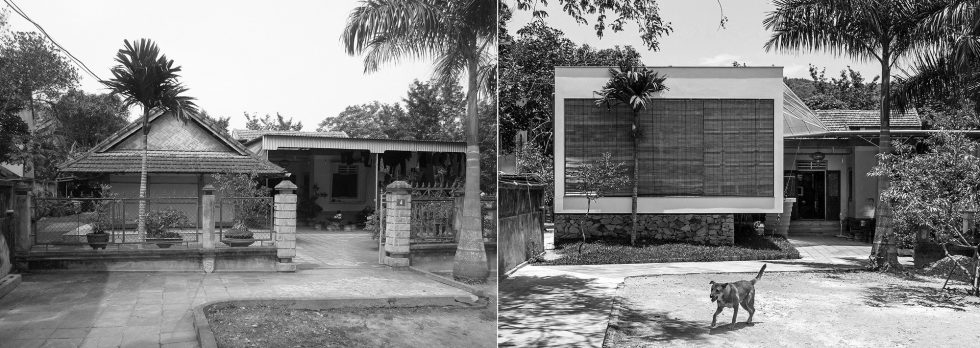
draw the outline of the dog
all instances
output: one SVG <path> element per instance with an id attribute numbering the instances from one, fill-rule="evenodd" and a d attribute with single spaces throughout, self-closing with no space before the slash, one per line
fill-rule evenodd
<path id="1" fill-rule="evenodd" d="M 750 280 L 742 280 L 731 283 L 717 283 L 713 281 L 710 282 L 711 286 L 710 297 L 712 302 L 717 302 L 717 308 L 713 316 L 711 327 L 715 328 L 718 315 L 727 307 L 731 307 L 734 311 L 732 319 L 732 324 L 736 323 L 739 305 L 749 312 L 749 317 L 746 323 L 751 323 L 755 310 L 754 306 L 755 292 L 755 284 L 761 277 L 766 268 L 766 264 L 764 264 L 754 279 Z"/>

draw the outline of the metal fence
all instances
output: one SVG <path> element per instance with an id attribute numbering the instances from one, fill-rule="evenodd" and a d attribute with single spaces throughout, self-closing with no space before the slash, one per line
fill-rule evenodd
<path id="1" fill-rule="evenodd" d="M 258 241 L 259 246 L 272 246 L 275 240 L 274 217 L 274 197 L 224 197 L 217 200 L 216 229 L 219 241 L 228 245 L 234 244 L 249 245 Z"/>
<path id="2" fill-rule="evenodd" d="M 195 248 L 200 246 L 201 230 L 201 206 L 199 197 L 110 198 L 90 198 L 36 197 L 33 204 L 31 237 L 34 245 L 46 249 L 70 249 L 89 246 L 93 248 L 114 248 L 118 249 L 135 248 L 139 245 L 154 244 L 162 248 Z M 146 203 L 146 235 L 141 237 L 137 227 L 140 201 Z M 108 237 L 98 237 L 91 234 L 102 230 Z"/>
<path id="3" fill-rule="evenodd" d="M 411 212 L 411 243 L 456 243 L 458 239 L 458 232 L 455 227 L 456 215 L 461 210 L 462 198 L 424 196 L 418 197 L 413 196 Z M 481 223 L 484 242 L 496 243 L 497 233 L 496 197 L 492 196 L 481 197 Z"/>

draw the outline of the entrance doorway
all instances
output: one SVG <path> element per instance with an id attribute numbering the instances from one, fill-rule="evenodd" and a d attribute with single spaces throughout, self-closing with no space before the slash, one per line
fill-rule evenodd
<path id="1" fill-rule="evenodd" d="M 840 171 L 813 170 L 811 171 L 789 171 L 785 172 L 786 187 L 789 192 L 788 196 L 797 198 L 792 214 L 792 219 L 813 220 L 838 220 L 840 208 Z"/>

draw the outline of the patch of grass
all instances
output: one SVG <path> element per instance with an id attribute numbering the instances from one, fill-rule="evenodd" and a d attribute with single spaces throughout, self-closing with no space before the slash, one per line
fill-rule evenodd
<path id="1" fill-rule="evenodd" d="M 554 251 L 561 257 L 542 263 L 549 265 L 625 264 L 633 263 L 694 262 L 752 260 L 795 259 L 801 258 L 799 251 L 783 238 L 778 236 L 759 236 L 751 231 L 741 230 L 736 232 L 734 246 L 722 246 L 702 245 L 683 242 L 645 242 L 636 246 L 630 246 L 627 241 L 591 241 L 584 244 L 580 241 L 562 245 Z"/>

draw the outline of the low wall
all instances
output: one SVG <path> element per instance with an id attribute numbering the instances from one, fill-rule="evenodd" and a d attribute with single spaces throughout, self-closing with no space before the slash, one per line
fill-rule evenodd
<path id="1" fill-rule="evenodd" d="M 32 272 L 57 271 L 87 271 L 91 272 L 108 271 L 155 271 L 178 272 L 203 272 L 202 263 L 205 257 L 213 255 L 215 260 L 214 272 L 228 272 L 249 271 L 276 272 L 276 249 L 272 247 L 249 247 L 247 248 L 187 249 L 166 250 L 162 249 L 127 250 L 121 251 L 59 251 L 55 252 L 33 251 L 26 255 L 18 255 L 18 262 Z"/>
<path id="2" fill-rule="evenodd" d="M 498 221 L 499 229 L 498 243 L 502 245 L 498 256 L 498 269 L 505 273 L 522 263 L 544 252 L 543 237 L 543 223 L 540 211 L 513 216 L 503 217 Z"/>
<path id="3" fill-rule="evenodd" d="M 680 241 L 714 245 L 734 245 L 734 214 L 639 214 L 637 238 L 641 240 L 668 241 Z M 629 239 L 631 226 L 631 214 L 591 214 L 587 221 L 584 214 L 555 214 L 556 241 L 582 239 L 581 230 L 585 229 L 587 239 Z"/>
<path id="4" fill-rule="evenodd" d="M 410 265 L 431 272 L 453 270 L 454 261 L 457 245 L 445 243 L 447 244 L 412 244 L 409 259 Z M 487 265 L 492 270 L 496 269 L 497 261 L 497 245 L 494 243 L 485 243 L 484 246 L 487 257 Z"/>

